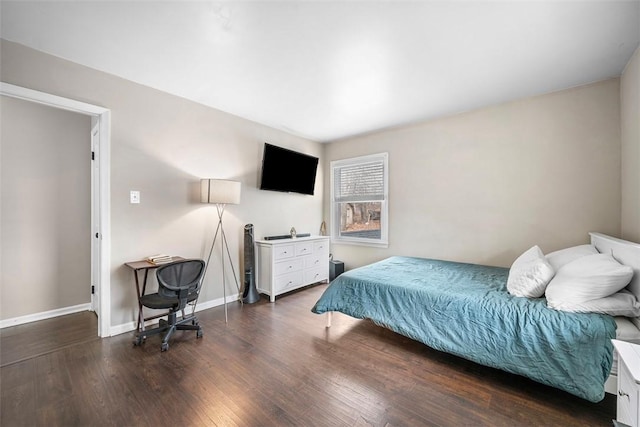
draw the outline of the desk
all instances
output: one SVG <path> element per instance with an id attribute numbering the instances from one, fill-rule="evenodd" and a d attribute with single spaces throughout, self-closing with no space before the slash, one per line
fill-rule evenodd
<path id="1" fill-rule="evenodd" d="M 166 314 L 161 314 L 144 318 L 143 313 L 143 307 L 139 299 L 145 294 L 149 270 L 153 270 L 165 264 L 155 264 L 145 260 L 126 262 L 125 265 L 133 270 L 137 293 L 138 303 L 138 317 L 136 330 L 140 331 L 144 331 L 145 325 L 144 326 L 145 321 L 154 319 L 165 316 Z M 142 289 L 140 285 L 139 273 L 144 271 L 144 277 L 142 283 Z M 173 256 L 172 261 L 184 260 L 184 258 L 177 256 Z"/>

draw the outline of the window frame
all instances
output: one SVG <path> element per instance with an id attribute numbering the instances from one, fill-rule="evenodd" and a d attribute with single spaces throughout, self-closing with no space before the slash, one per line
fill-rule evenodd
<path id="1" fill-rule="evenodd" d="M 331 204 L 330 208 L 331 222 L 331 243 L 365 246 L 383 248 L 388 248 L 388 242 L 389 209 L 388 192 L 388 152 L 330 161 L 330 190 Z M 335 169 L 344 167 L 382 161 L 383 166 L 383 200 L 372 200 L 372 202 L 381 202 L 380 227 L 381 235 L 380 239 L 350 237 L 340 236 L 340 210 L 339 205 L 346 202 L 336 202 L 335 185 Z M 357 201 L 358 204 L 364 201 Z"/>

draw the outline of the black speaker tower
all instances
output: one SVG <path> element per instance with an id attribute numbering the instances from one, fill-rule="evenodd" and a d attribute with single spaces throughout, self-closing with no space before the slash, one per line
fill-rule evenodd
<path id="1" fill-rule="evenodd" d="M 250 304 L 254 303 L 260 300 L 260 296 L 256 289 L 255 278 L 254 240 L 253 224 L 246 224 L 244 228 L 244 282 L 243 303 Z"/>

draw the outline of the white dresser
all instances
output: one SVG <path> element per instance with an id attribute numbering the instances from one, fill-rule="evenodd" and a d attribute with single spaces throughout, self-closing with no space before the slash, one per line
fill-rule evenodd
<path id="1" fill-rule="evenodd" d="M 256 248 L 256 285 L 258 292 L 270 295 L 270 301 L 274 302 L 276 296 L 308 285 L 329 280 L 329 236 L 312 236 L 310 237 L 293 238 L 274 240 L 259 240 L 255 242 Z"/>
<path id="2" fill-rule="evenodd" d="M 633 427 L 640 427 L 640 415 L 639 411 L 640 401 L 640 345 L 628 343 L 623 341 L 613 340 L 613 344 L 618 356 L 618 373 L 617 402 L 617 421 Z"/>

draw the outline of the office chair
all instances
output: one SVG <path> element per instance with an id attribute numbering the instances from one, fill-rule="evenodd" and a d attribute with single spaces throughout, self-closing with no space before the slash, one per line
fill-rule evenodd
<path id="1" fill-rule="evenodd" d="M 189 259 L 177 261 L 157 267 L 156 274 L 158 285 L 158 292 L 141 296 L 140 302 L 143 306 L 152 309 L 169 309 L 167 321 L 160 319 L 158 327 L 153 329 L 140 331 L 136 337 L 133 345 L 140 346 L 149 335 L 164 334 L 160 351 L 168 351 L 170 338 L 176 330 L 196 330 L 196 338 L 201 338 L 203 333 L 194 312 L 204 273 L 205 261 L 198 259 Z M 192 306 L 191 315 L 185 315 L 185 309 L 188 304 Z M 182 317 L 178 320 L 177 313 L 182 311 Z"/>

